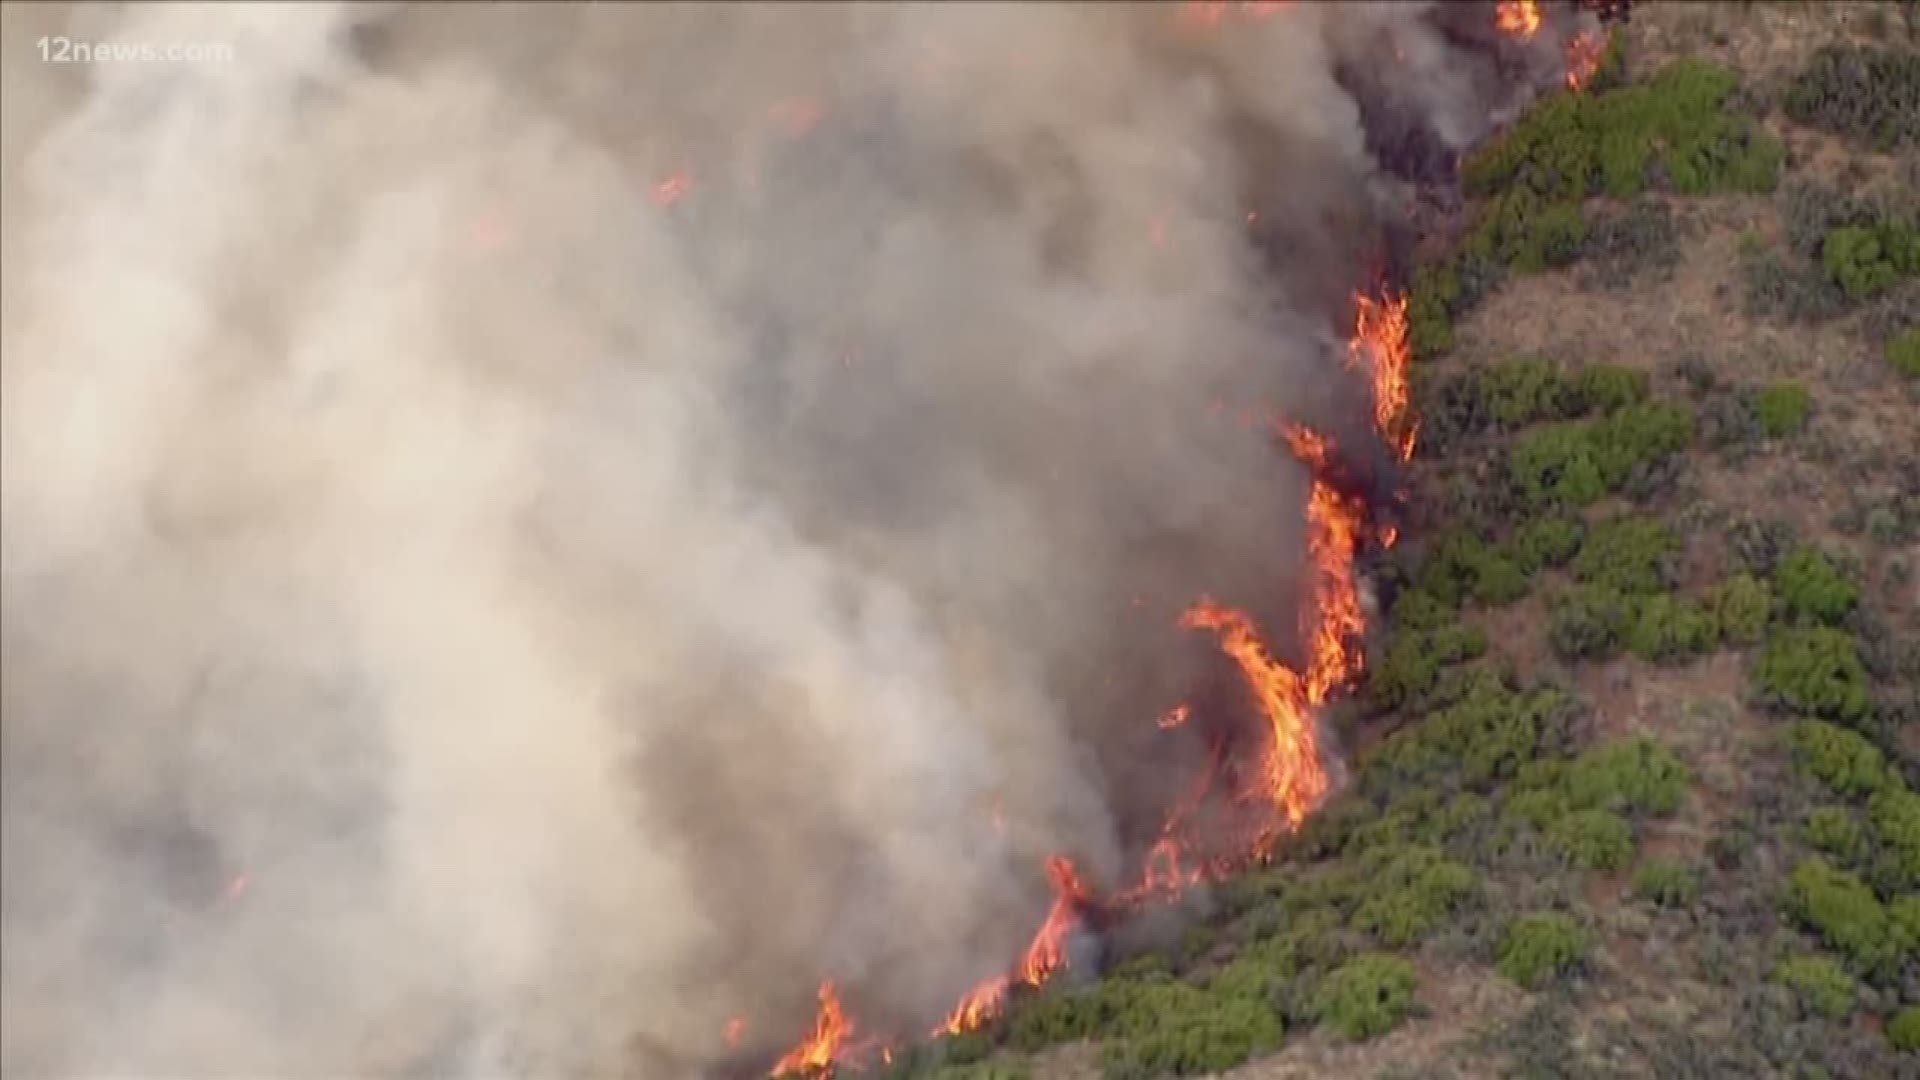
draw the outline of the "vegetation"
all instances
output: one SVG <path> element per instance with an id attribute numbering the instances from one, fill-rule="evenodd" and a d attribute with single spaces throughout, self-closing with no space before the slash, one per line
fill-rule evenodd
<path id="1" fill-rule="evenodd" d="M 1498 971 L 1524 988 L 1535 989 L 1558 977 L 1574 970 L 1582 964 L 1589 947 L 1586 934 L 1572 918 L 1560 913 L 1537 913 L 1519 917 L 1510 924 L 1498 950 Z"/>
<path id="2" fill-rule="evenodd" d="M 1635 896 L 1661 907 L 1672 908 L 1687 908 L 1692 906 L 1699 897 L 1700 881 L 1698 874 L 1685 865 L 1667 860 L 1648 860 L 1636 873 L 1633 884 Z"/>
<path id="3" fill-rule="evenodd" d="M 1672 63 L 1648 82 L 1603 93 L 1558 95 L 1544 102 L 1490 146 L 1468 159 L 1461 171 L 1468 193 L 1488 200 L 1481 228 L 1467 243 L 1467 251 L 1524 272 L 1572 262 L 1588 236 L 1582 203 L 1590 195 L 1603 193 L 1625 200 L 1646 190 L 1657 174 L 1678 194 L 1704 194 L 1717 191 L 1765 192 L 1773 189 L 1783 157 L 1779 144 L 1750 120 L 1723 108 L 1739 81 L 1730 71 L 1690 58 Z"/>
<path id="4" fill-rule="evenodd" d="M 1396 1026 L 1413 1005 L 1418 979 L 1412 965 L 1400 957 L 1379 953 L 1366 953 L 1355 957 L 1331 973 L 1321 985 L 1315 1004 L 1315 1010 L 1321 1020 L 1349 1040 L 1365 1040 L 1385 1033 Z"/>
<path id="5" fill-rule="evenodd" d="M 1392 604 L 1365 669 L 1364 700 L 1328 709 L 1350 780 L 1259 868 L 1218 883 L 1206 919 L 1145 953 L 1124 933 L 1126 957 L 1097 982 L 1016 993 L 1006 1016 L 973 1035 L 914 1052 L 913 1080 L 1024 1080 L 1017 1054 L 1092 1039 L 1106 1080 L 1219 1073 L 1317 1024 L 1345 1041 L 1376 1039 L 1420 1011 L 1421 972 L 1490 972 L 1536 992 L 1521 1014 L 1489 1016 L 1487 1039 L 1449 1043 L 1444 1020 L 1421 1032 L 1412 1073 L 1396 1039 L 1328 1067 L 1396 1075 L 1892 1076 L 1920 1046 L 1920 753 L 1908 734 L 1920 717 L 1920 630 L 1911 590 L 1920 502 L 1882 375 L 1843 364 L 1805 362 L 1811 348 L 1880 352 L 1903 375 L 1920 379 L 1920 248 L 1915 247 L 1920 169 L 1900 158 L 1828 169 L 1832 143 L 1789 164 L 1753 117 L 1770 109 L 1868 143 L 1900 117 L 1910 59 L 1847 47 L 1816 58 L 1780 96 L 1743 93 L 1724 69 L 1687 59 L 1624 88 L 1548 96 L 1462 166 L 1470 218 L 1464 243 L 1416 271 L 1409 302 L 1420 454 L 1404 477 L 1413 506 L 1405 539 L 1367 568 Z M 1683 319 L 1650 284 L 1682 264 L 1688 284 L 1734 220 L 1752 231 L 1737 244 L 1752 309 L 1793 323 L 1845 316 L 1811 336 L 1795 325 L 1757 335 L 1706 328 L 1682 356 L 1640 355 L 1639 318 Z M 1538 350 L 1551 333 L 1479 325 L 1456 341 L 1455 322 L 1517 273 L 1578 262 L 1572 276 L 1525 285 L 1562 304 L 1568 287 L 1634 290 L 1620 334 L 1581 334 L 1579 350 L 1622 363 L 1580 363 Z M 1673 197 L 1709 191 L 1730 196 L 1698 210 Z M 1720 681 L 1735 671 L 1750 690 L 1737 701 Z M 1831 91 L 1872 83 L 1873 102 Z M 1678 986 L 1685 1020 L 1665 1011 Z"/>
<path id="6" fill-rule="evenodd" d="M 1878 49 L 1836 45 L 1820 49 L 1788 89 L 1783 105 L 1788 115 L 1800 122 L 1839 134 L 1869 141 L 1884 150 L 1920 141 L 1920 57 L 1909 48 Z"/>
<path id="7" fill-rule="evenodd" d="M 1817 717 L 1856 722 L 1867 715 L 1870 705 L 1866 671 L 1852 637 L 1827 627 L 1801 629 L 1777 630 L 1769 637 L 1753 669 L 1756 689 L 1761 699 L 1778 707 Z"/>
<path id="8" fill-rule="evenodd" d="M 1920 326 L 1907 330 L 1889 341 L 1885 350 L 1887 360 L 1898 373 L 1909 378 L 1920 378 Z"/>
<path id="9" fill-rule="evenodd" d="M 1817 856 L 1800 863 L 1790 876 L 1785 909 L 1846 960 L 1850 968 L 1865 976 L 1884 976 L 1896 969 L 1913 945 L 1908 928 L 1895 921 L 1871 889 L 1856 875 L 1835 868 Z"/>
<path id="10" fill-rule="evenodd" d="M 1774 583 L 1786 614 L 1799 622 L 1835 625 L 1853 611 L 1859 599 L 1859 590 L 1823 553 L 1811 547 L 1801 546 L 1789 553 L 1775 569 Z"/>
<path id="11" fill-rule="evenodd" d="M 1796 383 L 1780 383 L 1768 387 L 1758 393 L 1755 402 L 1755 409 L 1761 428 L 1769 438 L 1781 438 L 1797 433 L 1805 424 L 1811 408 L 1811 396 L 1804 387 Z"/>
<path id="12" fill-rule="evenodd" d="M 1855 980 L 1828 957 L 1817 955 L 1805 955 L 1783 960 L 1773 971 L 1773 980 L 1791 989 L 1805 1009 L 1833 1020 L 1842 1019 L 1853 1011 L 1857 993 Z"/>

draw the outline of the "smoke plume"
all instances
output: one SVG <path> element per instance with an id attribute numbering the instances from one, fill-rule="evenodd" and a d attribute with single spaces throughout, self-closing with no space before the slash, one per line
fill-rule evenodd
<path id="1" fill-rule="evenodd" d="M 1203 593 L 1249 610 L 1286 643 L 1300 588 L 1305 476 L 1271 442 L 1274 418 L 1309 421 L 1356 447 L 1367 438 L 1364 386 L 1342 368 L 1348 294 L 1390 268 L 1406 175 L 1441 170 L 1525 89 L 1448 6 L 1366 3 L 1202 7 L 1063 5 L 8 5 L 5 9 L 3 491 L 5 1072 L 23 1076 L 697 1075 L 731 1053 L 775 1054 L 807 1024 L 818 979 L 833 976 L 868 1026 L 924 1032 L 969 984 L 1006 968 L 1048 906 L 1044 856 L 1067 850 L 1100 882 L 1129 867 L 1204 744 L 1153 719 L 1208 685 L 1219 655 L 1175 619 Z M 34 43 L 50 33 L 99 41 L 226 44 L 232 55 L 197 62 L 43 63 Z M 749 1017 L 741 1051 L 719 1038 L 733 1016 Z"/>

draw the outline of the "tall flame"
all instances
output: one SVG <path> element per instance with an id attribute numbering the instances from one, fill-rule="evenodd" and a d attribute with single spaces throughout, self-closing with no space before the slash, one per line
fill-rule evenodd
<path id="1" fill-rule="evenodd" d="M 1315 610 L 1304 627 L 1311 649 L 1304 690 L 1309 704 L 1317 705 L 1326 701 L 1334 690 L 1352 682 L 1362 670 L 1365 654 L 1356 644 L 1366 631 L 1354 570 L 1354 558 L 1363 530 L 1364 506 L 1342 494 L 1323 478 L 1330 466 L 1331 441 L 1304 428 L 1292 427 L 1283 432 L 1295 455 L 1312 469 L 1314 476 L 1308 507 L 1310 555 L 1316 569 Z"/>
<path id="2" fill-rule="evenodd" d="M 1569 90 L 1577 92 L 1583 89 L 1598 72 L 1606 53 L 1609 43 L 1607 35 L 1602 31 L 1584 30 L 1577 34 L 1567 43 L 1564 53 L 1566 72 L 1566 84 Z"/>
<path id="3" fill-rule="evenodd" d="M 1537 0 L 1500 0 L 1496 12 L 1495 26 L 1503 33 L 1525 40 L 1532 38 L 1541 26 L 1542 18 Z"/>
<path id="4" fill-rule="evenodd" d="M 1411 358 L 1407 295 L 1388 295 L 1377 300 L 1363 293 L 1354 296 L 1357 311 L 1355 333 L 1350 342 L 1350 353 L 1355 362 L 1369 371 L 1373 385 L 1375 425 L 1382 438 L 1394 449 L 1402 461 L 1412 459 L 1419 426 L 1409 413 L 1411 396 L 1409 374 Z"/>
<path id="5" fill-rule="evenodd" d="M 771 1075 L 822 1073 L 831 1068 L 844 1043 L 853 1034 L 854 1026 L 845 1016 L 835 984 L 831 980 L 822 982 L 818 991 L 819 1009 L 813 1031 L 773 1067 Z"/>
<path id="6" fill-rule="evenodd" d="M 1272 657 L 1252 621 L 1245 613 L 1204 598 L 1181 616 L 1182 628 L 1212 630 L 1218 635 L 1222 650 L 1235 660 L 1267 723 L 1269 737 L 1261 768 L 1262 788 L 1290 825 L 1297 827 L 1328 789 L 1328 779 L 1320 761 L 1306 684 L 1298 674 Z"/>

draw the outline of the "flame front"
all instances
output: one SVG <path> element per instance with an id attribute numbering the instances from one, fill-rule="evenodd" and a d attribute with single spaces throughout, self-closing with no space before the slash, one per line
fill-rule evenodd
<path id="1" fill-rule="evenodd" d="M 1540 28 L 1542 19 L 1537 0 L 1501 0 L 1497 7 L 1495 25 L 1503 33 L 1525 40 L 1532 38 Z"/>
<path id="2" fill-rule="evenodd" d="M 1320 762 L 1305 681 L 1296 672 L 1274 659 L 1247 614 L 1204 598 L 1182 615 L 1182 628 L 1214 630 L 1223 650 L 1236 662 L 1268 725 L 1268 739 L 1261 767 L 1262 789 L 1291 826 L 1297 827 L 1328 788 L 1328 779 Z"/>
<path id="3" fill-rule="evenodd" d="M 853 1032 L 853 1025 L 847 1020 L 840 1002 L 835 984 L 830 980 L 822 983 L 818 991 L 819 1009 L 813 1031 L 795 1048 L 779 1060 L 771 1071 L 771 1075 L 822 1073 L 830 1069 L 845 1042 Z"/>
<path id="4" fill-rule="evenodd" d="M 1373 385 L 1375 426 L 1381 436 L 1403 461 L 1412 459 L 1419 426 L 1410 413 L 1411 396 L 1409 374 L 1411 358 L 1407 295 L 1387 295 L 1377 300 L 1364 294 L 1355 294 L 1356 328 L 1349 348 L 1354 361 L 1369 371 Z"/>
<path id="5" fill-rule="evenodd" d="M 1606 53 L 1609 42 L 1605 31 L 1583 30 L 1574 36 L 1566 45 L 1564 55 L 1566 71 L 1566 84 L 1569 90 L 1577 92 L 1583 89 L 1598 72 Z"/>
<path id="6" fill-rule="evenodd" d="M 1330 791 L 1331 782 L 1320 755 L 1314 711 L 1363 672 L 1365 618 L 1359 600 L 1354 558 L 1368 532 L 1367 507 L 1332 482 L 1337 449 L 1328 437 L 1304 427 L 1286 426 L 1280 431 L 1291 451 L 1313 475 L 1307 513 L 1314 586 L 1301 619 L 1308 654 L 1303 674 L 1275 658 L 1249 614 L 1204 597 L 1179 616 L 1178 627 L 1213 631 L 1223 652 L 1234 661 L 1264 721 L 1257 772 L 1235 792 L 1237 805 L 1256 807 L 1256 830 L 1230 836 L 1231 850 L 1195 848 L 1192 821 L 1224 766 L 1225 745 L 1215 744 L 1213 760 L 1188 797 L 1168 814 L 1160 836 L 1146 854 L 1139 883 L 1096 905 L 1095 895 L 1066 856 L 1052 855 L 1045 864 L 1054 894 L 1047 916 L 1011 974 L 986 979 L 968 991 L 932 1034 L 936 1037 L 975 1030 L 1000 1015 L 1017 986 L 1040 987 L 1068 964 L 1066 941 L 1090 910 L 1119 911 L 1166 897 L 1267 855 L 1272 838 L 1297 828 Z M 1356 294 L 1356 325 L 1349 353 L 1367 371 L 1373 394 L 1375 428 L 1382 439 L 1403 461 L 1413 454 L 1417 425 L 1410 412 L 1407 297 L 1388 293 L 1379 298 Z M 831 982 L 820 989 L 821 1010 L 812 1034 L 778 1063 L 774 1073 L 828 1074 L 860 1053 Z M 1192 708 L 1184 701 L 1159 716 L 1157 726 L 1167 731 L 1187 724 Z M 1398 540 L 1394 526 L 1385 523 L 1371 534 L 1386 548 Z M 993 815 L 997 830 L 1005 826 L 996 806 Z"/>
<path id="7" fill-rule="evenodd" d="M 1361 672 L 1365 655 L 1359 644 L 1365 630 L 1354 569 L 1354 557 L 1363 531 L 1364 507 L 1332 486 L 1324 478 L 1329 469 L 1332 444 L 1326 437 L 1295 426 L 1284 433 L 1295 455 L 1314 472 L 1308 509 L 1310 554 L 1316 570 L 1315 609 L 1302 627 L 1312 648 L 1305 680 L 1305 698 L 1311 706 L 1324 703 L 1335 689 L 1350 684 Z"/>

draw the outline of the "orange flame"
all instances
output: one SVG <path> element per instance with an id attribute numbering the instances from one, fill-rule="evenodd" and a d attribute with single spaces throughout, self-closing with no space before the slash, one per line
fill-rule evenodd
<path id="1" fill-rule="evenodd" d="M 1411 418 L 1409 372 L 1411 352 L 1408 336 L 1408 297 L 1388 295 L 1378 300 L 1363 294 L 1355 294 L 1356 328 L 1349 345 L 1352 360 L 1368 369 L 1373 382 L 1375 425 L 1384 440 L 1394 449 L 1402 461 L 1412 459 L 1419 425 Z"/>
<path id="2" fill-rule="evenodd" d="M 690 189 L 692 182 L 690 174 L 683 169 L 657 182 L 652 188 L 652 197 L 655 204 L 663 207 L 671 205 L 685 195 Z"/>
<path id="3" fill-rule="evenodd" d="M 744 1034 L 747 1022 L 745 1017 L 733 1017 L 726 1022 L 723 1032 L 723 1041 L 730 1047 L 738 1046 Z"/>
<path id="4" fill-rule="evenodd" d="M 1569 90 L 1577 92 L 1584 88 L 1598 72 L 1609 44 L 1607 36 L 1603 31 L 1583 30 L 1572 38 L 1565 47 L 1566 84 Z"/>
<path id="5" fill-rule="evenodd" d="M 1046 920 L 1032 942 L 1019 967 L 1019 978 L 1030 986 L 1039 987 L 1055 972 L 1066 966 L 1065 942 L 1068 935 L 1079 923 L 1078 907 L 1091 899 L 1091 893 L 1079 879 L 1073 863 L 1063 856 L 1055 855 L 1047 860 L 1047 871 L 1056 894 Z"/>
<path id="6" fill-rule="evenodd" d="M 818 993 L 820 1005 L 813 1031 L 794 1049 L 780 1059 L 770 1072 L 771 1076 L 824 1073 L 831 1068 L 844 1043 L 853 1034 L 854 1026 L 845 1016 L 835 984 L 830 980 L 821 983 Z"/>
<path id="7" fill-rule="evenodd" d="M 1219 637 L 1222 649 L 1236 661 L 1268 724 L 1270 737 L 1262 767 L 1263 790 L 1292 826 L 1297 826 L 1330 787 L 1320 760 L 1305 684 L 1297 673 L 1273 659 L 1249 616 L 1204 598 L 1181 616 L 1182 628 L 1213 630 Z"/>
<path id="8" fill-rule="evenodd" d="M 933 1032 L 935 1037 L 946 1034 L 960 1034 L 977 1029 L 998 1015 L 1004 1004 L 1011 982 L 1008 977 L 1001 976 L 983 982 L 967 993 L 939 1028 Z"/>
<path id="9" fill-rule="evenodd" d="M 1163 730 L 1169 730 L 1180 726 L 1186 722 L 1190 714 L 1190 708 L 1186 703 L 1181 703 L 1161 715 L 1156 725 Z"/>
<path id="10" fill-rule="evenodd" d="M 1365 624 L 1359 601 L 1353 563 L 1361 533 L 1364 507 L 1320 478 L 1327 471 L 1332 444 L 1326 437 L 1295 426 L 1283 432 L 1296 456 L 1315 472 L 1309 503 L 1309 552 L 1316 569 L 1315 609 L 1303 628 L 1312 645 L 1305 685 L 1307 702 L 1316 705 L 1326 701 L 1334 689 L 1347 684 L 1360 674 L 1365 654 L 1353 644 L 1364 634 Z"/>
<path id="11" fill-rule="evenodd" d="M 1542 18 L 1537 0 L 1500 0 L 1496 12 L 1496 28 L 1503 33 L 1525 40 L 1532 38 L 1541 26 Z"/>

